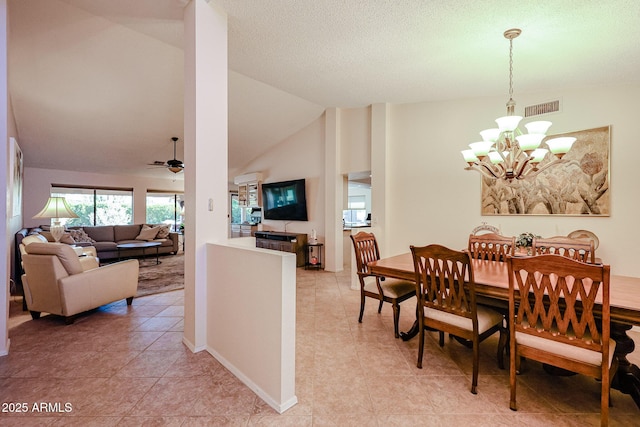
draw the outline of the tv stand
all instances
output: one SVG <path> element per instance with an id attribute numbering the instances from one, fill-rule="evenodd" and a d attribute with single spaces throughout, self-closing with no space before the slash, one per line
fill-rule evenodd
<path id="1" fill-rule="evenodd" d="M 303 267 L 305 264 L 305 259 L 307 240 L 307 235 L 304 234 L 277 232 L 257 231 L 255 232 L 256 242 L 256 247 L 282 251 L 296 254 L 296 263 L 297 267 Z"/>

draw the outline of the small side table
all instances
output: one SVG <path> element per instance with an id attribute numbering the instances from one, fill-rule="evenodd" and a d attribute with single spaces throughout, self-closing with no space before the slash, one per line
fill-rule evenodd
<path id="1" fill-rule="evenodd" d="M 307 254 L 305 266 L 305 269 L 323 269 L 322 262 L 322 253 L 323 243 L 308 243 L 307 246 Z"/>

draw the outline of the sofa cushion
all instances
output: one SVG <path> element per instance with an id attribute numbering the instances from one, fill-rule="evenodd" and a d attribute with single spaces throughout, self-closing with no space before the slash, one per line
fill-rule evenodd
<path id="1" fill-rule="evenodd" d="M 84 229 L 84 230 L 88 236 L 97 242 L 115 242 L 114 235 L 114 226 L 91 226 Z"/>
<path id="2" fill-rule="evenodd" d="M 147 225 L 143 225 L 137 237 L 136 235 L 136 240 L 138 240 L 151 241 L 155 239 L 158 233 L 160 228 L 158 227 L 151 227 Z"/>
<path id="3" fill-rule="evenodd" d="M 91 245 L 95 247 L 97 252 L 110 251 L 115 251 L 117 248 L 117 244 L 114 242 L 97 242 Z"/>
<path id="4" fill-rule="evenodd" d="M 119 242 L 125 240 L 135 240 L 140 233 L 142 225 L 140 224 L 134 224 L 130 225 L 117 225 L 113 226 L 114 233 L 114 237 L 111 241 Z"/>

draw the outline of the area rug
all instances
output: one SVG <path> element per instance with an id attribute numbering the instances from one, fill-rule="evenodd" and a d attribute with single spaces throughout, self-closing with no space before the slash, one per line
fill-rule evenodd
<path id="1" fill-rule="evenodd" d="M 142 263 L 139 272 L 139 279 L 137 297 L 170 291 L 184 288 L 184 254 L 180 253 L 176 255 L 168 255 L 160 256 L 160 265 L 155 265 L 151 260 L 155 261 L 155 257 L 150 257 Z"/>

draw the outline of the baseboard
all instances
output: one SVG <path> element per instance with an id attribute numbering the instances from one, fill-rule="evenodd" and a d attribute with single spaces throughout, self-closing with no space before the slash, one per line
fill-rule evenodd
<path id="1" fill-rule="evenodd" d="M 297 404 L 298 400 L 296 395 L 286 401 L 281 403 L 277 402 L 269 395 L 257 385 L 247 377 L 231 363 L 214 350 L 208 346 L 207 346 L 206 350 L 228 370 L 254 392 L 266 403 L 276 411 L 281 414 L 292 407 Z"/>

